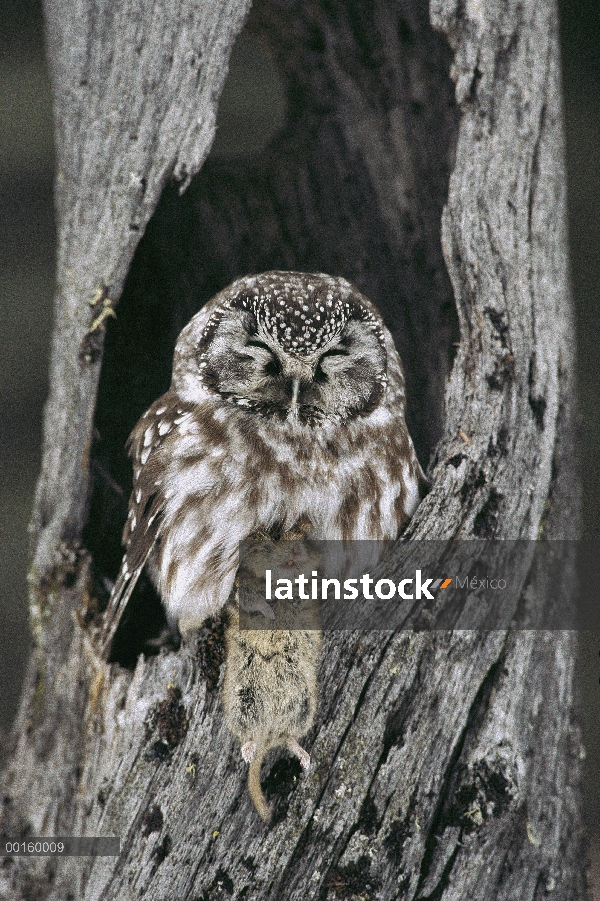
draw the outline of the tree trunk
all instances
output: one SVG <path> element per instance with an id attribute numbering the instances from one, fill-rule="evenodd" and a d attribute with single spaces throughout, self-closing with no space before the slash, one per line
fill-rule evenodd
<path id="1" fill-rule="evenodd" d="M 306 742 L 314 767 L 306 777 L 284 756 L 265 767 L 267 792 L 275 806 L 275 825 L 265 828 L 250 805 L 238 747 L 224 726 L 219 696 L 223 647 L 222 626 L 208 623 L 194 648 L 141 655 L 143 621 L 158 631 L 160 613 L 148 587 L 139 592 L 137 612 L 110 665 L 95 652 L 93 624 L 116 568 L 129 479 L 123 444 L 138 415 L 167 386 L 174 337 L 191 313 L 237 275 L 273 268 L 323 271 L 347 277 L 380 307 L 408 369 L 409 424 L 433 485 L 409 526 L 408 538 L 564 538 L 577 536 L 578 494 L 574 453 L 574 334 L 568 284 L 560 78 L 556 4 L 547 0 L 431 0 L 430 16 L 420 0 L 256 1 L 246 27 L 267 44 L 287 83 L 288 124 L 257 161 L 207 162 L 184 195 L 179 192 L 201 168 L 214 136 L 215 111 L 232 44 L 249 8 L 247 0 L 106 3 L 46 1 L 48 44 L 56 108 L 59 251 L 50 394 L 32 535 L 31 622 L 35 641 L 3 789 L 3 833 L 11 835 L 119 835 L 120 858 L 10 858 L 0 873 L 0 889 L 9 899 L 225 898 L 532 899 L 585 897 L 578 789 L 581 744 L 573 713 L 576 640 L 573 632 L 326 633 L 317 721 Z"/>

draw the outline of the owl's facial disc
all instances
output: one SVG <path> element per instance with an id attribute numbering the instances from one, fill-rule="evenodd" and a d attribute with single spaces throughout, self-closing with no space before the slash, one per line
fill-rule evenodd
<path id="1" fill-rule="evenodd" d="M 312 425 L 329 418 L 346 419 L 368 414 L 379 404 L 385 388 L 386 352 L 380 337 L 361 320 L 351 319 L 341 325 L 321 347 L 311 348 L 299 353 L 283 347 L 252 314 L 242 310 L 232 310 L 211 325 L 210 340 L 202 340 L 198 349 L 197 360 L 202 383 L 211 390 L 240 407 L 264 416 Z"/>

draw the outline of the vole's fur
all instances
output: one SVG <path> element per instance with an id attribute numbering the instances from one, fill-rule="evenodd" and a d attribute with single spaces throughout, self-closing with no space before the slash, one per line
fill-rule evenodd
<path id="1" fill-rule="evenodd" d="M 310 758 L 297 742 L 311 727 L 315 714 L 317 690 L 317 673 L 322 633 L 315 629 L 298 629 L 299 618 L 314 627 L 317 613 L 312 607 L 315 602 L 305 600 L 306 609 L 299 609 L 293 602 L 275 600 L 273 606 L 278 625 L 297 626 L 286 630 L 239 630 L 239 604 L 229 604 L 226 634 L 226 669 L 223 693 L 223 701 L 227 726 L 242 742 L 242 758 L 249 762 L 248 787 L 253 803 L 263 820 L 269 821 L 271 813 L 261 788 L 260 771 L 264 756 L 271 749 L 285 745 L 291 753 L 297 756 L 304 770 L 309 766 Z M 263 591 L 265 567 L 282 567 L 281 574 L 290 577 L 290 567 L 304 568 L 317 565 L 307 556 L 302 560 L 302 546 L 296 545 L 290 561 L 290 547 L 286 548 L 285 541 L 300 541 L 311 528 L 304 520 L 275 543 L 264 535 L 245 556 L 244 564 L 251 579 L 254 575 L 262 578 L 261 587 Z"/>

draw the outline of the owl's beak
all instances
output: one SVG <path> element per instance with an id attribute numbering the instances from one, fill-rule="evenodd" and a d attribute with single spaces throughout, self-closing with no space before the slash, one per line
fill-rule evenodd
<path id="1" fill-rule="evenodd" d="M 300 384 L 300 377 L 293 378 L 292 389 L 292 395 L 289 414 L 294 418 L 298 418 L 298 399 Z"/>
<path id="2" fill-rule="evenodd" d="M 301 398 L 301 388 L 309 384 L 313 380 L 315 366 L 313 361 L 289 355 L 282 361 L 283 367 L 283 372 L 291 389 L 291 397 L 288 415 L 289 419 L 299 419 L 301 405 L 299 401 Z"/>

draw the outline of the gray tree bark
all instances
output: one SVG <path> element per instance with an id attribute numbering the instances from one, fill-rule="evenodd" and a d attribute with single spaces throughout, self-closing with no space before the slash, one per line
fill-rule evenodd
<path id="1" fill-rule="evenodd" d="M 272 267 L 327 271 L 352 279 L 383 311 L 405 361 L 411 400 L 410 425 L 425 463 L 429 452 L 432 489 L 411 522 L 406 538 L 565 538 L 577 535 L 578 499 L 574 445 L 574 334 L 568 284 L 562 120 L 556 7 L 547 0 L 431 0 L 429 15 L 420 0 L 352 0 L 293 4 L 285 0 L 256 0 L 247 26 L 268 45 L 287 82 L 288 125 L 257 162 L 208 163 L 180 197 L 208 154 L 230 50 L 250 6 L 246 0 L 99 3 L 46 0 L 48 49 L 55 95 L 59 247 L 50 395 L 46 410 L 43 461 L 32 528 L 31 615 L 34 645 L 3 788 L 2 832 L 11 835 L 120 835 L 120 858 L 9 859 L 0 872 L 0 889 L 9 899 L 226 898 L 530 899 L 586 896 L 578 792 L 581 745 L 573 711 L 575 639 L 573 632 L 331 633 L 325 636 L 319 712 L 307 745 L 315 765 L 301 780 L 292 761 L 280 757 L 266 767 L 266 791 L 277 808 L 272 829 L 260 824 L 247 796 L 239 750 L 225 728 L 219 701 L 223 642 L 219 623 L 208 624 L 194 649 L 136 655 L 102 663 L 94 648 L 94 617 L 101 614 L 102 576 L 114 577 L 127 480 L 123 440 L 145 406 L 164 389 L 174 338 L 187 316 L 235 276 Z"/>

